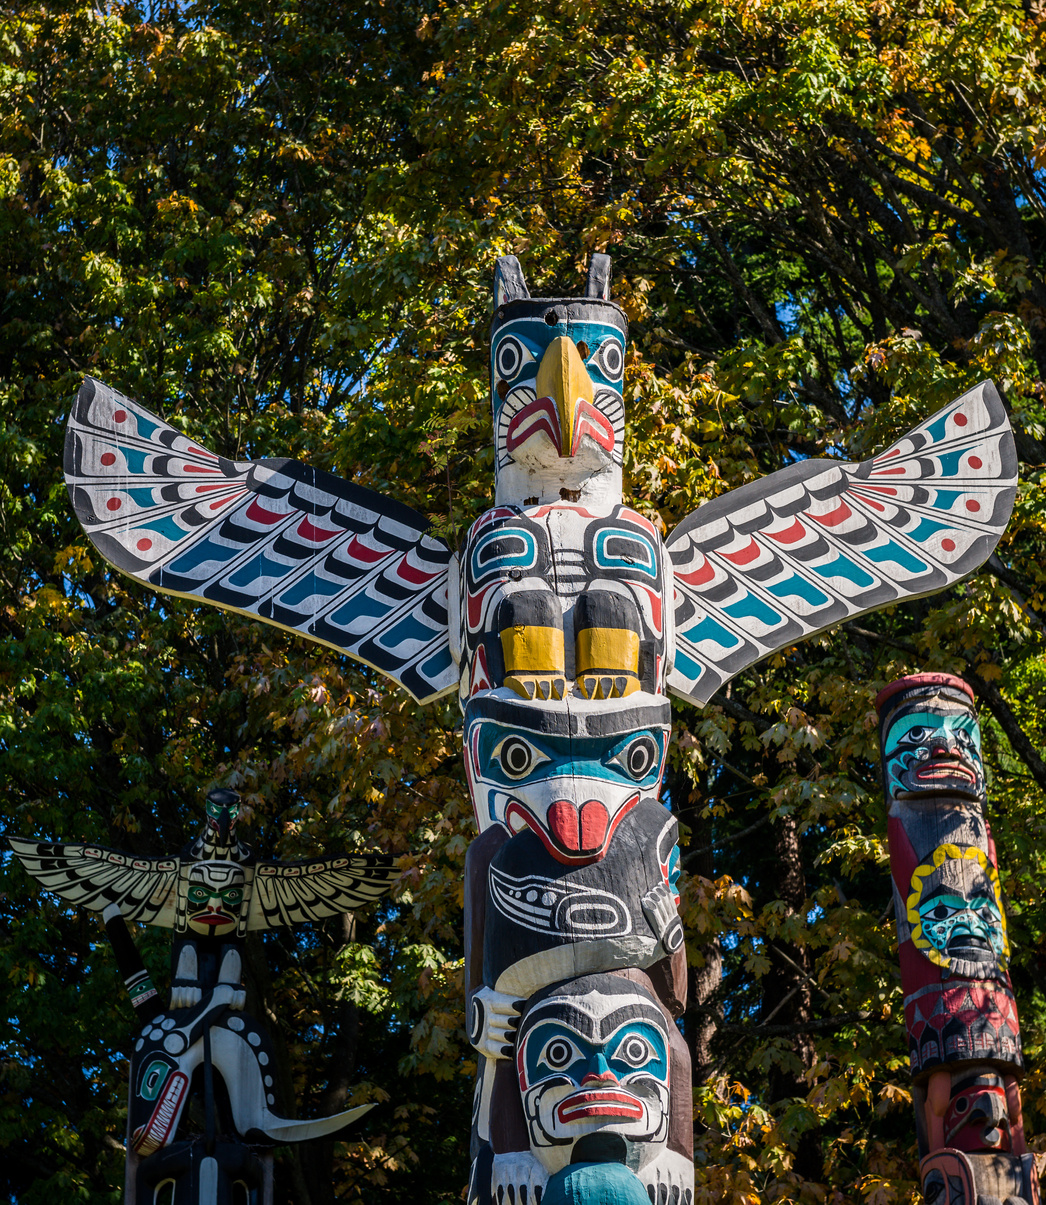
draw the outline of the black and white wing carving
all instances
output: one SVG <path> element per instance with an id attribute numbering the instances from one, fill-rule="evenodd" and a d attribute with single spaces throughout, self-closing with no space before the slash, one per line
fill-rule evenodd
<path id="1" fill-rule="evenodd" d="M 8 836 L 8 843 L 27 871 L 45 889 L 59 895 L 71 903 L 99 912 L 116 903 L 125 919 L 171 928 L 175 925 L 179 862 L 177 858 L 141 859 L 103 847 L 73 843 L 48 843 Z"/>
<path id="2" fill-rule="evenodd" d="M 65 453 L 65 478 L 77 517 L 100 553 L 118 569 L 149 587 L 250 615 L 336 649 L 391 677 L 423 703 L 455 689 L 457 682 L 448 636 L 447 591 L 450 550 L 444 542 L 427 534 L 429 522 L 413 509 L 322 471 L 283 458 L 237 463 L 210 453 L 153 414 L 90 377 L 82 385 L 68 423 Z"/>
<path id="3" fill-rule="evenodd" d="M 253 930 L 293 925 L 350 911 L 385 894 L 398 874 L 389 855 L 359 855 L 295 862 L 261 862 L 255 866 L 247 928 Z"/>
<path id="4" fill-rule="evenodd" d="M 987 380 L 948 405 L 881 454 L 865 462 L 803 461 L 717 498 L 688 516 L 665 541 L 674 568 L 676 649 L 668 686 L 675 693 L 703 704 L 738 671 L 775 651 L 837 624 L 893 602 L 938 592 L 977 568 L 988 558 L 1006 527 L 1016 494 L 1017 460 L 1012 432 L 1000 397 Z"/>

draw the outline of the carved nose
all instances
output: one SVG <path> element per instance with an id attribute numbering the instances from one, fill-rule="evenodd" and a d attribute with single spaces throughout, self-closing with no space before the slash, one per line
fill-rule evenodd
<path id="1" fill-rule="evenodd" d="M 606 807 L 600 800 L 588 800 L 579 809 L 569 800 L 558 800 L 551 805 L 548 812 L 548 828 L 558 844 L 564 849 L 575 853 L 592 852 L 601 849 L 606 840 L 610 817 Z"/>
<path id="2" fill-rule="evenodd" d="M 591 1083 L 618 1083 L 617 1078 L 610 1069 L 600 1073 L 589 1073 L 584 1076 L 581 1082 L 582 1086 Z"/>

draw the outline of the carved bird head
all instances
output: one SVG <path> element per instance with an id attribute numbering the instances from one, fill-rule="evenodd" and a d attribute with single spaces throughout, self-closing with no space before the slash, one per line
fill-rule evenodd
<path id="1" fill-rule="evenodd" d="M 532 298 L 516 256 L 501 257 L 496 265 L 491 343 L 491 382 L 496 454 L 496 503 L 537 505 L 568 499 L 575 502 L 611 505 L 620 501 L 624 422 L 622 383 L 628 323 L 621 308 L 609 300 L 610 259 L 598 253 L 591 258 L 584 298 Z"/>

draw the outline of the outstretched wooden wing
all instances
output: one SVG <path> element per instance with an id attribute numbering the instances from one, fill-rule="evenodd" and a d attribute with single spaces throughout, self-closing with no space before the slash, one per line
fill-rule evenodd
<path id="1" fill-rule="evenodd" d="M 118 569 L 151 588 L 251 615 L 343 652 L 396 680 L 422 703 L 453 690 L 458 682 L 448 638 L 447 589 L 450 550 L 444 542 L 427 534 L 429 523 L 419 512 L 328 473 L 283 458 L 237 463 L 210 453 L 153 414 L 90 377 L 81 387 L 67 426 L 64 474 L 77 517 L 101 554 Z"/>
<path id="2" fill-rule="evenodd" d="M 979 567 L 995 548 L 1011 514 L 1017 484 L 1017 456 L 1006 412 L 993 384 L 986 380 L 950 404 L 878 456 L 861 464 L 823 460 L 800 462 L 707 503 L 683 521 L 665 542 L 674 569 L 676 649 L 668 686 L 675 693 L 703 704 L 737 672 L 780 648 L 889 603 L 937 592 Z"/>
<path id="3" fill-rule="evenodd" d="M 247 928 L 253 930 L 293 925 L 350 911 L 385 894 L 398 873 L 388 855 L 355 855 L 336 858 L 286 863 L 262 862 L 255 865 Z"/>
<path id="4" fill-rule="evenodd" d="M 177 858 L 141 859 L 104 847 L 74 843 L 48 843 L 8 836 L 8 843 L 27 871 L 44 888 L 77 905 L 99 912 L 111 904 L 118 905 L 124 918 L 169 928 L 175 925 L 179 862 Z"/>

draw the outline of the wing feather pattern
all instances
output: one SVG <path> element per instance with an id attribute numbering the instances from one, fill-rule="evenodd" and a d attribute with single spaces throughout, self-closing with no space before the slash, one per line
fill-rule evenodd
<path id="1" fill-rule="evenodd" d="M 689 515 L 665 542 L 674 569 L 676 650 L 667 686 L 675 693 L 703 704 L 732 676 L 776 650 L 889 603 L 937 592 L 978 568 L 990 555 L 1007 525 L 1016 493 L 1017 457 L 1006 411 L 992 382 L 985 381 L 945 407 L 881 454 L 865 462 L 803 461 L 713 500 Z"/>
<path id="2" fill-rule="evenodd" d="M 350 911 L 385 894 L 398 873 L 388 855 L 360 855 L 285 863 L 264 862 L 256 864 L 247 926 L 250 931 L 316 920 Z"/>
<path id="3" fill-rule="evenodd" d="M 9 845 L 26 870 L 44 888 L 79 906 L 99 912 L 116 903 L 126 919 L 170 928 L 175 926 L 179 863 L 177 858 L 140 859 L 103 847 L 73 843 L 48 843 L 8 836 Z"/>
<path id="4" fill-rule="evenodd" d="M 116 568 L 149 587 L 250 615 L 340 651 L 394 679 L 423 703 L 455 689 L 458 677 L 450 654 L 447 611 L 449 546 L 429 535 L 426 517 L 410 508 L 320 470 L 284 458 L 237 463 L 208 452 L 156 416 L 100 382 L 86 378 L 68 421 L 65 452 L 65 478 L 77 517 L 100 553 Z"/>

